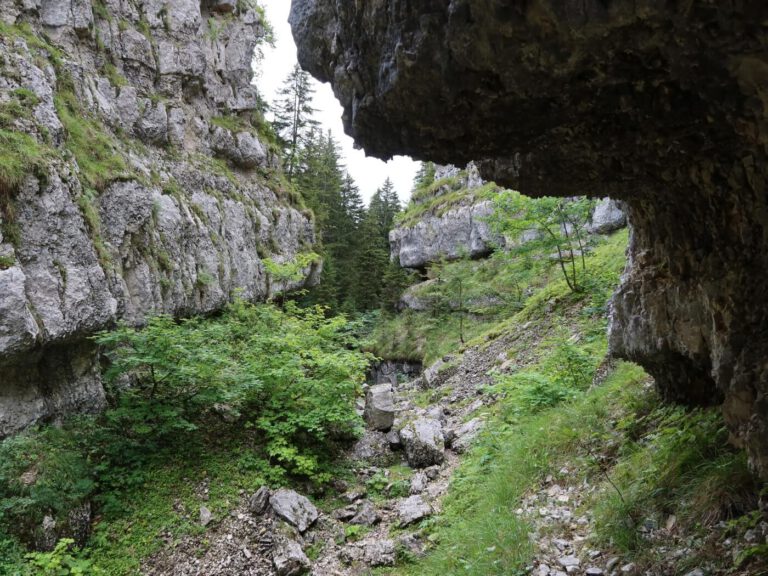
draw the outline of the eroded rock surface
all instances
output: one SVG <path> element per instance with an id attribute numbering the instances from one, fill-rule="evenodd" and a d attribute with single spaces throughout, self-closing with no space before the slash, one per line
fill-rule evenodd
<path id="1" fill-rule="evenodd" d="M 95 347 L 86 338 L 120 320 L 139 326 L 152 314 L 185 315 L 217 311 L 238 294 L 249 300 L 263 299 L 273 291 L 262 260 L 287 261 L 314 243 L 313 224 L 274 182 L 279 170 L 278 159 L 261 140 L 250 118 L 259 105 L 251 65 L 254 48 L 265 33 L 260 15 L 246 3 L 183 1 L 161 2 L 104 0 L 93 10 L 91 1 L 0 1 L 0 17 L 5 25 L 0 41 L 0 105 L 4 112 L 3 129 L 26 135 L 44 154 L 43 166 L 31 167 L 23 181 L 0 192 L 0 438 L 39 420 L 52 420 L 69 413 L 100 410 L 104 402 Z M 72 130 L 83 131 L 95 151 L 80 152 Z M 120 159 L 119 171 L 98 166 L 113 161 L 94 157 L 96 153 Z M 21 114 L 7 115 L 5 110 L 24 97 Z"/>
<path id="2" fill-rule="evenodd" d="M 735 3 L 674 3 L 596 0 L 505 4 L 486 0 L 466 0 L 448 3 L 425 0 L 372 3 L 293 0 L 291 19 L 302 65 L 323 81 L 330 81 L 343 106 L 346 129 L 368 153 L 385 158 L 397 153 L 457 165 L 479 159 L 483 177 L 529 194 L 610 196 L 624 201 L 633 231 L 629 252 L 630 262 L 614 302 L 610 344 L 614 354 L 639 362 L 652 374 L 667 398 L 691 404 L 724 403 L 724 411 L 735 438 L 747 446 L 756 469 L 768 478 L 768 307 L 761 296 L 768 290 L 768 198 L 766 184 L 768 128 L 768 57 L 765 38 L 768 5 L 758 0 Z"/>

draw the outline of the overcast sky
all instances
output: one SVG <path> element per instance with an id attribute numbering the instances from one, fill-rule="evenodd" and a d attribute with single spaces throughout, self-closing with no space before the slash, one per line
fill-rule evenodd
<path id="1" fill-rule="evenodd" d="M 409 198 L 413 179 L 418 167 L 417 163 L 406 157 L 396 157 L 387 163 L 371 157 L 366 157 L 364 151 L 353 149 L 353 140 L 344 133 L 341 119 L 342 110 L 329 85 L 315 82 L 317 90 L 315 94 L 314 105 L 317 110 L 316 118 L 326 130 L 330 129 L 341 145 L 347 168 L 359 187 L 366 203 L 389 175 L 392 180 L 402 202 L 406 202 Z M 290 0 L 260 0 L 275 31 L 276 40 L 275 49 L 266 48 L 258 85 L 260 90 L 269 102 L 273 102 L 276 93 L 297 60 L 296 49 L 288 22 Z"/>

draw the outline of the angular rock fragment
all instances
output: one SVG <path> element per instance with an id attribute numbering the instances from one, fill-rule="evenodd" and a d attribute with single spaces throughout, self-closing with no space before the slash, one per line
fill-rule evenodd
<path id="1" fill-rule="evenodd" d="M 315 506 L 305 497 L 292 490 L 286 489 L 279 489 L 270 495 L 269 502 L 271 507 L 277 516 L 296 528 L 302 533 L 306 531 L 318 518 L 318 512 Z"/>
<path id="2" fill-rule="evenodd" d="M 399 525 L 402 527 L 415 523 L 432 514 L 432 507 L 418 495 L 414 495 L 407 498 L 400 503 L 398 507 Z"/>
<path id="3" fill-rule="evenodd" d="M 270 489 L 265 486 L 261 486 L 248 500 L 247 504 L 249 512 L 256 515 L 260 515 L 264 513 L 269 505 L 271 493 Z"/>
<path id="4" fill-rule="evenodd" d="M 411 467 L 422 468 L 442 463 L 444 459 L 444 442 L 442 426 L 439 420 L 427 418 L 419 418 L 405 426 L 400 432 L 400 438 L 404 446 L 408 463 Z"/>
<path id="5" fill-rule="evenodd" d="M 299 544 L 295 541 L 287 539 L 281 539 L 276 545 L 273 554 L 273 563 L 278 576 L 299 576 L 306 573 L 310 567 L 310 562 Z"/>
<path id="6" fill-rule="evenodd" d="M 369 427 L 375 430 L 382 431 L 387 431 L 391 429 L 395 419 L 394 396 L 394 392 L 390 384 L 378 384 L 370 387 L 366 395 L 364 417 Z"/>

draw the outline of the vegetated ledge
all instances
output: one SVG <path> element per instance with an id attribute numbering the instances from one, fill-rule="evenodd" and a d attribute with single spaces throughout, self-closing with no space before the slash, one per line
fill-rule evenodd
<path id="1" fill-rule="evenodd" d="M 506 5 L 484 0 L 443 3 L 421 0 L 376 5 L 315 0 L 293 0 L 291 19 L 302 65 L 321 80 L 330 82 L 343 106 L 346 131 L 369 153 L 385 159 L 397 153 L 457 165 L 479 158 L 483 177 L 529 194 L 610 196 L 624 200 L 634 230 L 629 250 L 630 262 L 614 301 L 610 337 L 613 354 L 641 363 L 653 375 L 666 399 L 692 404 L 722 404 L 733 438 L 748 449 L 753 467 L 768 479 L 768 305 L 759 296 L 768 292 L 768 197 L 766 193 L 768 125 L 768 52 L 764 49 L 768 5 L 758 0 L 736 3 L 639 3 L 628 0 L 547 1 Z"/>
<path id="2" fill-rule="evenodd" d="M 494 233 L 488 220 L 493 211 L 492 199 L 500 189 L 494 183 L 482 181 L 474 164 L 470 163 L 465 170 L 460 171 L 454 167 L 438 167 L 434 182 L 414 191 L 410 202 L 404 211 L 398 215 L 394 228 L 389 235 L 391 258 L 401 266 L 408 268 L 423 269 L 428 265 L 443 260 L 453 260 L 464 257 L 477 258 L 487 256 L 497 247 L 504 245 L 504 237 Z"/>
<path id="3" fill-rule="evenodd" d="M 145 3 L 139 11 L 132 3 L 80 1 L 22 3 L 0 0 L 0 68 L 4 82 L 0 90 L 0 389 L 0 438 L 35 422 L 58 419 L 70 413 L 99 410 L 104 402 L 97 348 L 88 337 L 121 321 L 138 326 L 153 314 L 191 315 L 215 312 L 239 295 L 248 300 L 262 300 L 275 290 L 264 261 L 286 262 L 310 252 L 315 239 L 311 217 L 284 179 L 258 107 L 258 95 L 251 83 L 253 51 L 265 32 L 259 11 L 245 1 L 230 15 L 209 13 L 206 2 Z M 310 263 L 296 286 L 317 280 L 318 264 Z"/>

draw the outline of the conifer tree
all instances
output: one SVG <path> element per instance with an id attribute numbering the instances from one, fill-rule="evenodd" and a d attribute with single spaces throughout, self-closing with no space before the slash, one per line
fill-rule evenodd
<path id="1" fill-rule="evenodd" d="M 287 177 L 292 180 L 296 174 L 300 149 L 307 141 L 308 137 L 316 127 L 318 123 L 312 117 L 315 111 L 312 105 L 312 98 L 315 92 L 309 74 L 302 70 L 297 63 L 286 79 L 278 94 L 278 100 L 274 107 L 274 119 L 273 123 L 283 149 Z"/>

